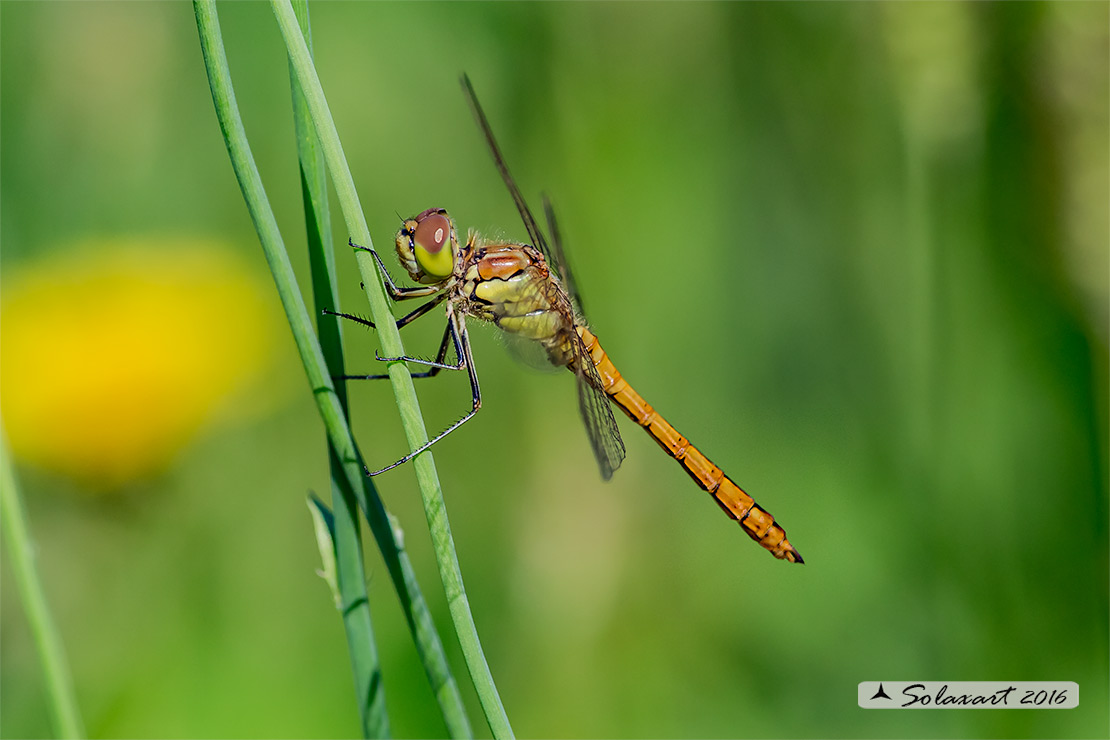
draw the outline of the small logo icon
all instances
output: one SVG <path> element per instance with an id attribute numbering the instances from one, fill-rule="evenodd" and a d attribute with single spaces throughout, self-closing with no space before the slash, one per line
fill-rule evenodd
<path id="1" fill-rule="evenodd" d="M 883 688 L 882 682 L 880 682 L 877 692 L 870 698 L 873 700 L 882 698 L 883 699 L 891 700 L 891 697 L 886 694 Z"/>

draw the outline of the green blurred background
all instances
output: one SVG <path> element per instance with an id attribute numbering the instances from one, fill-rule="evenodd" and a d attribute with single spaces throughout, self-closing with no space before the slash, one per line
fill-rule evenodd
<path id="1" fill-rule="evenodd" d="M 1098 737 L 1108 736 L 1107 351 L 1108 321 L 1108 4 L 323 3 L 311 5 L 317 63 L 377 246 L 387 253 L 400 216 L 443 205 L 466 228 L 518 239 L 525 235 L 472 122 L 456 78 L 468 71 L 526 195 L 551 194 L 595 331 L 631 383 L 783 523 L 807 564 L 792 567 L 763 553 L 644 435 L 622 420 L 629 457 L 610 484 L 600 482 L 578 416 L 571 377 L 522 370 L 489 329 L 472 332 L 486 402 L 478 418 L 434 448 L 468 591 L 488 659 L 516 733 L 526 737 Z M 2 401 L 48 593 L 68 651 L 87 728 L 93 737 L 319 737 L 356 735 L 358 724 L 343 630 L 323 581 L 304 495 L 329 490 L 323 433 L 217 127 L 188 3 L 1 4 Z M 286 57 L 268 5 L 219 6 L 234 82 L 252 146 L 302 283 L 308 282 Z M 874 680 L 1077 680 L 1081 704 L 1076 710 L 871 712 L 856 707 L 856 683 Z M 370 594 L 394 734 L 432 737 L 444 731 L 383 565 L 369 554 Z M 0 736 L 49 737 L 41 674 L 5 555 L 0 636 Z M 405 537 L 479 734 L 487 733 L 446 613 L 411 466 L 376 480 Z M 406 452 L 389 387 L 365 383 L 352 389 L 354 431 L 371 466 Z M 465 377 L 417 385 L 431 430 L 448 424 L 469 404 Z M 344 309 L 366 312 L 353 257 L 338 251 Z M 373 335 L 347 328 L 349 367 L 373 369 Z M 430 317 L 405 333 L 412 352 L 433 353 L 443 325 Z"/>

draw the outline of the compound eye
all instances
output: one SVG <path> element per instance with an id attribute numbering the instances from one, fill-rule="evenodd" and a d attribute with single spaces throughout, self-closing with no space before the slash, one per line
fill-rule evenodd
<path id="1" fill-rule="evenodd" d="M 450 239 L 450 232 L 451 228 L 449 219 L 441 212 L 426 212 L 419 217 L 414 233 L 415 244 L 430 254 L 436 254 L 440 252 Z"/>

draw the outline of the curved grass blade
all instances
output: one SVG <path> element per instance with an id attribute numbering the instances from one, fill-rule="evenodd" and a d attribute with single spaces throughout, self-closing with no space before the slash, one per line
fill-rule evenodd
<path id="1" fill-rule="evenodd" d="M 203 54 L 218 118 L 234 169 L 269 265 L 332 446 L 332 459 L 340 462 L 347 484 L 344 499 L 351 502 L 346 511 L 337 517 L 337 542 L 343 542 L 342 550 L 337 547 L 337 574 L 343 602 L 344 623 L 347 631 L 359 705 L 363 737 L 383 737 L 388 735 L 388 719 L 385 712 L 384 693 L 366 593 L 354 492 L 360 487 L 362 475 L 344 413 L 332 386 L 320 346 L 317 342 L 286 251 L 249 147 L 236 103 L 213 0 L 195 0 L 194 7 Z"/>
<path id="2" fill-rule="evenodd" d="M 433 548 L 452 619 L 467 666 L 491 731 L 498 740 L 512 737 L 512 731 L 484 655 L 469 606 L 451 534 L 441 487 L 431 452 L 424 452 L 413 461 L 433 544 Z M 270 0 L 299 81 L 302 86 L 336 191 L 349 234 L 357 243 L 370 247 L 372 243 L 347 162 L 321 86 L 289 0 Z M 358 251 L 356 258 L 383 351 L 387 356 L 398 357 L 405 355 L 376 263 L 366 251 Z M 410 449 L 418 449 L 428 438 L 411 378 L 404 362 L 393 362 L 388 369 Z"/>
<path id="3" fill-rule="evenodd" d="M 443 647 L 403 546 L 403 534 L 391 522 L 371 480 L 363 476 L 358 498 L 389 571 L 427 676 L 440 708 L 449 738 L 470 738 L 473 734 L 457 684 L 450 670 Z M 321 345 L 331 377 L 345 375 L 339 320 L 322 314 L 322 309 L 339 306 L 324 164 L 319 143 L 300 84 L 291 67 L 290 74 L 314 300 Z M 338 513 L 354 518 L 354 507 L 345 495 L 344 476 L 339 459 L 331 454 L 332 498 Z M 310 54 L 311 46 L 307 2 L 298 0 L 293 5 Z M 342 408 L 349 418 L 345 384 L 340 383 L 335 388 Z M 352 531 L 358 533 L 356 517 Z"/>

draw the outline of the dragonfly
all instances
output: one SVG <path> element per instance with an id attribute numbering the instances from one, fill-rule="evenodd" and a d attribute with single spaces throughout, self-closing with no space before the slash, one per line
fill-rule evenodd
<path id="1" fill-rule="evenodd" d="M 353 248 L 370 252 L 379 266 L 385 288 L 394 300 L 431 299 L 395 322 L 399 330 L 440 305 L 445 305 L 446 327 L 435 359 L 376 356 L 383 362 L 403 361 L 428 368 L 411 376 L 431 379 L 444 370 L 468 372 L 472 401 L 471 410 L 440 433 L 393 464 L 366 475 L 377 475 L 409 461 L 473 418 L 481 408 L 482 398 L 465 319 L 469 318 L 491 323 L 504 331 L 538 343 L 552 364 L 569 369 L 576 376 L 579 408 L 603 479 L 608 480 L 624 459 L 626 451 L 611 406 L 616 406 L 645 430 L 748 535 L 777 558 L 798 564 L 804 561 L 774 517 L 684 437 L 635 391 L 615 366 L 586 321 L 563 249 L 558 225 L 550 201 L 544 196 L 544 211 L 551 240 L 546 238 L 511 174 L 468 77 L 464 74 L 460 84 L 495 164 L 521 216 L 531 244 L 485 239 L 472 230 L 461 245 L 455 222 L 444 208 L 430 208 L 403 222 L 394 243 L 402 267 L 418 286 L 398 287 L 375 249 L 348 242 Z M 326 313 L 374 328 L 374 323 L 360 316 L 324 309 Z M 345 380 L 386 379 L 388 374 L 341 376 Z M 453 349 L 455 362 L 448 362 L 448 352 Z"/>

